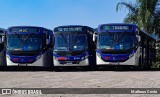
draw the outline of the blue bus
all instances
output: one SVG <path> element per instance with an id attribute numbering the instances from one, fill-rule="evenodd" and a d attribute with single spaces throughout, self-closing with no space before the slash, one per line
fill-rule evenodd
<path id="1" fill-rule="evenodd" d="M 53 33 L 54 37 L 54 49 L 53 56 L 54 56 L 53 60 L 54 66 L 94 66 L 95 62 L 95 46 L 93 40 L 93 35 L 94 31 L 91 27 L 78 25 L 70 25 L 66 26 L 60 26 L 55 28 Z"/>
<path id="2" fill-rule="evenodd" d="M 96 52 L 96 64 L 99 65 L 125 65 L 145 67 L 150 67 L 155 60 L 156 51 L 155 50 L 155 46 L 156 40 L 153 38 L 148 34 L 144 32 L 134 24 L 117 23 L 114 23 L 110 24 L 103 24 L 99 25 L 96 37 L 96 47 L 97 45 Z"/>
<path id="3" fill-rule="evenodd" d="M 6 52 L 5 45 L 5 37 L 6 29 L 0 28 L 0 66 L 6 66 L 6 58 L 5 55 L 6 57 L 5 50 Z"/>
<path id="4" fill-rule="evenodd" d="M 33 66 L 48 67 L 53 66 L 53 51 L 52 40 L 53 32 L 50 30 L 42 27 L 28 26 L 15 26 L 8 28 L 6 35 L 6 54 L 7 66 Z"/>

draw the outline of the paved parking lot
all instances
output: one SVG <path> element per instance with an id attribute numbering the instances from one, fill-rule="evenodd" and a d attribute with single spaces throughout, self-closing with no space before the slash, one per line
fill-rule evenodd
<path id="1" fill-rule="evenodd" d="M 0 71 L 0 87 L 3 88 L 160 88 L 160 71 L 154 70 L 150 71 L 128 70 L 110 70 L 100 69 L 102 70 L 88 71 L 81 70 L 77 71 L 63 71 L 59 72 L 51 71 L 6 71 Z M 112 94 L 93 94 L 87 95 L 83 94 L 79 95 L 80 94 L 75 95 L 71 94 L 58 94 L 54 95 L 0 95 L 0 96 L 5 97 L 33 97 L 83 97 L 133 97 L 160 97 L 160 95 L 140 95 L 118 94 L 110 95 Z"/>

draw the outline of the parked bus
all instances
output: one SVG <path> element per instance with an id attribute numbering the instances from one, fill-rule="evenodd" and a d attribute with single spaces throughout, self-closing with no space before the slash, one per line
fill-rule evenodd
<path id="1" fill-rule="evenodd" d="M 93 36 L 94 30 L 91 28 L 87 26 L 74 25 L 70 25 L 68 26 L 60 26 L 55 28 L 54 31 L 54 50 L 53 54 L 54 58 L 53 64 L 54 62 L 54 66 L 94 66 L 95 62 L 95 48 L 93 40 Z"/>
<path id="2" fill-rule="evenodd" d="M 52 40 L 53 32 L 50 30 L 42 27 L 26 26 L 15 26 L 8 28 L 6 36 L 6 52 L 7 66 L 33 66 L 48 67 L 53 66 L 53 51 Z"/>
<path id="3" fill-rule="evenodd" d="M 6 30 L 2 28 L 0 28 L 0 66 L 6 66 L 6 59 L 5 55 L 6 57 L 5 50 L 5 45 L 4 44 L 5 40 L 5 36 Z"/>
<path id="4" fill-rule="evenodd" d="M 155 47 L 156 40 L 146 33 L 141 30 L 136 25 L 132 24 L 118 23 L 114 23 L 116 24 L 105 24 L 99 25 L 98 29 L 96 42 L 97 46 L 96 51 L 96 55 L 97 65 L 128 65 L 144 67 L 150 67 L 155 59 L 156 52 Z"/>

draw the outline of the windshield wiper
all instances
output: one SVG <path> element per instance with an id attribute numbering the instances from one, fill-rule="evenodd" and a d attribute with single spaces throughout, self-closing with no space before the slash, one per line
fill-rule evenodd
<path id="1" fill-rule="evenodd" d="M 116 40 L 117 41 L 121 38 L 126 31 L 122 32 Z"/>
<path id="2" fill-rule="evenodd" d="M 60 34 L 65 42 L 68 43 L 63 34 L 61 32 Z"/>
<path id="3" fill-rule="evenodd" d="M 14 32 L 20 41 L 21 41 L 21 46 L 23 44 L 23 40 L 20 38 L 19 34 L 18 34 L 15 32 Z"/>
<path id="4" fill-rule="evenodd" d="M 118 37 L 118 38 L 115 37 L 116 33 L 113 38 L 114 44 L 116 44 L 126 31 L 122 32 Z M 110 33 L 109 35 L 111 36 Z"/>
<path id="5" fill-rule="evenodd" d="M 68 43 L 63 34 L 61 32 L 60 34 L 65 42 Z M 66 47 L 68 51 L 70 49 Z"/>
<path id="6" fill-rule="evenodd" d="M 118 37 L 117 39 L 116 37 L 116 31 L 114 34 L 112 39 L 110 40 L 113 41 L 112 47 L 113 46 L 114 47 L 118 42 L 119 40 L 123 35 L 126 31 L 122 32 Z M 109 36 L 111 37 L 112 36 L 110 32 L 107 31 Z"/>
<path id="7" fill-rule="evenodd" d="M 24 40 L 24 42 L 28 39 L 29 39 L 30 36 L 34 34 L 32 33 L 28 35 Z"/>
<path id="8" fill-rule="evenodd" d="M 78 33 L 76 33 L 74 39 L 73 38 L 73 43 L 77 43 L 77 40 L 76 39 L 78 35 Z"/>

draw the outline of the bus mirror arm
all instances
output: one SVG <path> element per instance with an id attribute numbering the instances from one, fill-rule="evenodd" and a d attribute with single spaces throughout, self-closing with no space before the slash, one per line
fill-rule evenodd
<path id="1" fill-rule="evenodd" d="M 3 47 L 7 48 L 5 37 L 5 35 L 3 35 L 2 38 L 1 43 L 5 46 Z"/>
<path id="2" fill-rule="evenodd" d="M 5 40 L 5 36 L 2 36 L 2 42 L 1 40 L 2 44 Z"/>
<path id="3" fill-rule="evenodd" d="M 93 42 L 96 43 L 97 39 L 97 35 L 95 34 L 93 34 Z"/>
<path id="4" fill-rule="evenodd" d="M 140 36 L 136 36 L 139 43 L 141 41 L 141 37 Z"/>

